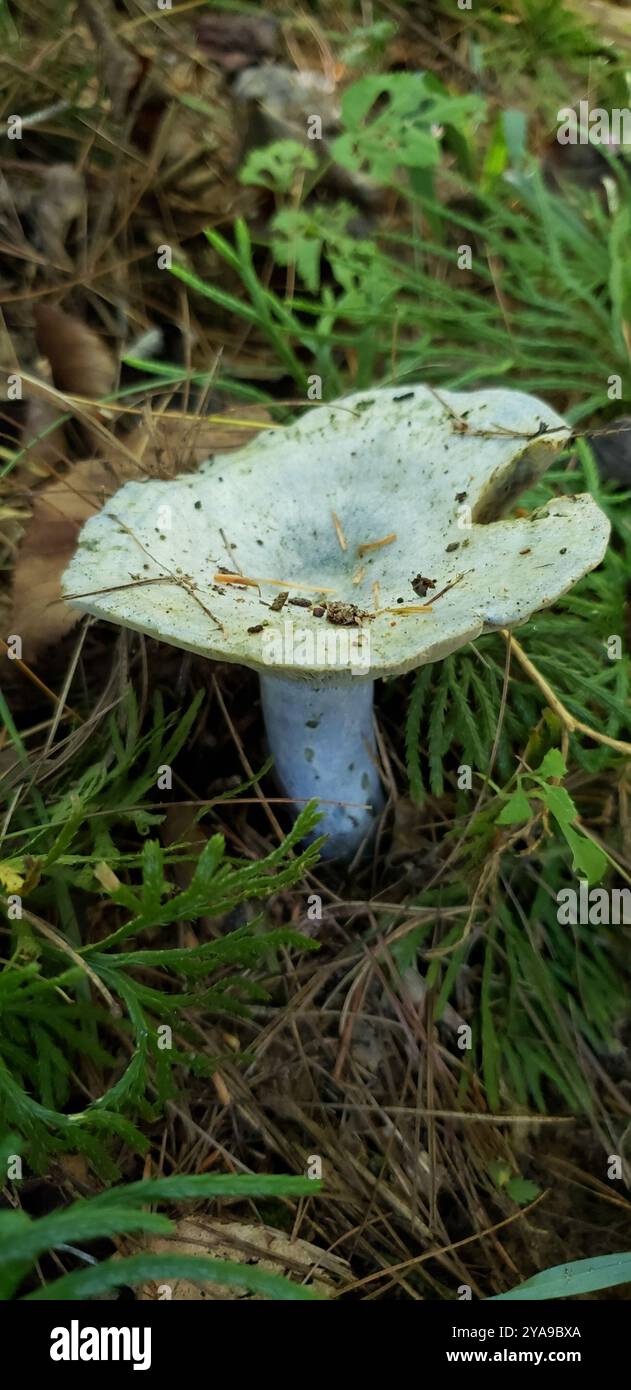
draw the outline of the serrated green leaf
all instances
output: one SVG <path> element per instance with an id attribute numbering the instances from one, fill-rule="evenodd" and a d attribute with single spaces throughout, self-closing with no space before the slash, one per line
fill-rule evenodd
<path id="1" fill-rule="evenodd" d="M 563 826 L 563 833 L 572 851 L 573 861 L 573 868 L 577 875 L 587 879 L 588 883 L 597 884 L 603 876 L 607 867 L 607 857 L 600 848 L 585 836 L 581 835 L 569 826 Z"/>
<path id="2" fill-rule="evenodd" d="M 552 778 L 562 778 L 567 772 L 564 756 L 558 748 L 551 748 L 546 753 L 542 761 L 536 770 L 537 776 L 547 779 Z"/>
<path id="3" fill-rule="evenodd" d="M 540 798 L 563 830 L 577 820 L 577 809 L 567 790 L 561 786 L 556 786 L 546 783 L 541 783 L 537 789 L 532 791 L 531 795 Z"/>
<path id="4" fill-rule="evenodd" d="M 297 271 L 309 291 L 316 294 L 320 283 L 320 263 L 323 241 L 323 236 L 316 217 L 302 209 L 289 208 L 277 213 L 272 222 L 272 249 L 277 263 L 284 266 L 295 265 Z"/>
<path id="5" fill-rule="evenodd" d="M 527 1179 L 520 1177 L 512 1177 L 505 1183 L 505 1190 L 512 1200 L 521 1205 L 527 1205 L 539 1195 L 542 1189 L 535 1183 Z"/>
<path id="6" fill-rule="evenodd" d="M 240 173 L 240 181 L 245 184 L 262 186 L 285 194 L 290 191 L 300 173 L 314 171 L 317 167 L 317 158 L 314 151 L 297 140 L 286 139 L 273 142 L 262 148 L 251 150 Z"/>
<path id="7" fill-rule="evenodd" d="M 528 797 L 521 787 L 509 797 L 496 819 L 496 824 L 505 825 L 527 821 L 532 817 L 532 810 Z"/>

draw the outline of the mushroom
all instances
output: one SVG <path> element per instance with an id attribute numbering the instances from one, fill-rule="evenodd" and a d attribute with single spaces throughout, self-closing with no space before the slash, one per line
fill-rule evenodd
<path id="1" fill-rule="evenodd" d="M 263 715 L 279 781 L 291 801 L 319 800 L 328 857 L 352 855 L 369 834 L 382 803 L 372 711 L 374 681 L 439 660 L 490 629 L 512 627 L 553 602 L 603 559 L 609 532 L 608 520 L 589 494 L 555 498 L 534 513 L 505 517 L 518 495 L 539 477 L 571 434 L 564 421 L 544 403 L 524 393 L 502 389 L 457 393 L 417 386 L 361 392 L 308 411 L 291 426 L 268 428 L 238 452 L 212 456 L 195 473 L 167 481 L 128 482 L 84 527 L 62 585 L 69 601 L 84 610 L 212 659 L 241 663 L 260 672 Z"/>

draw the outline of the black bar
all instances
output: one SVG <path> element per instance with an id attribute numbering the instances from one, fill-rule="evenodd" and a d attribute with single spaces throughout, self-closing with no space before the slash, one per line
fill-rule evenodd
<path id="1" fill-rule="evenodd" d="M 243 1383 L 246 1375 L 277 1374 L 309 1383 L 319 1374 L 328 1378 L 349 1363 L 355 1387 L 365 1374 L 367 1382 L 375 1379 L 375 1355 L 396 1374 L 407 1365 L 406 1380 L 417 1365 L 419 1386 L 431 1372 L 469 1376 L 487 1368 L 502 1375 L 514 1367 L 579 1373 L 608 1369 L 626 1358 L 629 1320 L 624 1300 L 469 1302 L 377 1302 L 364 1307 L 359 1300 L 330 1300 L 290 1305 L 246 1298 L 222 1303 L 212 1299 L 195 1302 L 20 1302 L 0 1304 L 0 1329 L 4 1358 L 13 1353 L 22 1371 L 43 1371 L 55 1381 L 69 1376 L 135 1375 L 158 1383 L 189 1384 L 201 1374 L 210 1381 L 225 1382 L 227 1367 L 232 1364 L 232 1383 Z"/>

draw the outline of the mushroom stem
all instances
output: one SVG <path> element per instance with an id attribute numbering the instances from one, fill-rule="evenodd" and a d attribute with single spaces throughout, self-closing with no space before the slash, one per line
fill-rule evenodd
<path id="1" fill-rule="evenodd" d="M 374 681 L 368 680 L 315 682 L 311 680 L 261 674 L 262 705 L 269 746 L 275 760 L 276 775 L 286 794 L 300 803 L 313 799 L 321 801 L 321 820 L 316 833 L 329 836 L 322 852 L 325 858 L 350 858 L 372 831 L 383 799 L 378 772 L 373 714 Z"/>

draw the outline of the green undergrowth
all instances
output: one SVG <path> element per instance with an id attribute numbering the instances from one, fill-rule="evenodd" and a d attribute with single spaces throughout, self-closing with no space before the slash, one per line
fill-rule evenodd
<path id="1" fill-rule="evenodd" d="M 390 13 L 347 39 L 358 78 L 343 95 L 341 128 L 328 153 L 357 181 L 387 188 L 386 204 L 374 214 L 324 192 L 320 153 L 290 140 L 250 153 L 240 177 L 271 195 L 272 217 L 207 231 L 171 270 L 205 327 L 220 322 L 277 376 L 284 397 L 306 398 L 316 375 L 325 402 L 352 390 L 421 381 L 454 389 L 501 385 L 540 393 L 579 431 L 631 410 L 629 362 L 631 189 L 627 168 L 612 158 L 606 181 L 593 189 L 554 181 L 540 154 L 541 125 L 550 124 L 566 86 L 558 61 L 589 83 L 592 105 L 617 91 L 625 105 L 621 63 L 554 0 L 521 0 L 459 12 L 458 23 L 469 32 L 473 82 L 462 92 L 431 74 L 364 72 L 388 51 Z M 261 917 L 194 945 L 181 946 L 177 924 L 216 920 L 302 882 L 319 849 L 298 847 L 316 821 L 309 807 L 279 849 L 257 861 L 229 854 L 221 836 L 211 835 L 203 848 L 161 843 L 156 770 L 177 760 L 194 728 L 200 701 L 182 716 L 166 715 L 159 698 L 142 728 L 132 692 L 84 750 L 39 787 L 6 700 L 0 699 L 6 742 L 25 769 L 24 785 L 5 826 L 0 849 L 3 962 L 0 978 L 0 1132 L 13 1132 L 30 1168 L 44 1172 L 60 1152 L 83 1153 L 103 1181 L 115 1179 L 128 1155 L 147 1152 L 150 1132 L 169 1100 L 214 1072 L 222 1058 L 202 1049 L 194 1019 L 239 1015 L 263 999 L 281 947 L 305 951 L 314 944 L 291 930 L 267 929 Z M 626 771 L 621 753 L 574 733 L 561 768 L 562 722 L 514 655 L 504 704 L 506 642 L 491 632 L 444 661 L 380 691 L 384 728 L 396 731 L 402 791 L 419 811 L 419 859 L 424 860 L 427 824 L 440 812 L 446 861 L 436 881 L 404 903 L 436 911 L 391 948 L 401 971 L 414 964 L 427 988 L 439 1029 L 448 1028 L 448 1005 L 472 1027 L 472 1048 L 462 1053 L 460 1102 L 478 1104 L 482 1084 L 490 1111 L 578 1112 L 603 1125 L 602 1073 L 620 1065 L 630 966 L 628 934 L 615 925 L 559 922 L 558 894 L 579 881 L 621 883 L 618 794 Z M 581 439 L 524 499 L 525 507 L 540 506 L 557 493 L 591 490 L 610 515 L 614 535 L 604 563 L 548 611 L 538 613 L 516 634 L 528 658 L 574 718 L 616 739 L 629 739 L 629 672 L 626 601 L 631 562 L 628 495 L 601 490 L 590 450 Z M 39 1232 L 14 1212 L 1 1214 L 0 1273 L 8 1298 L 54 1242 L 149 1230 L 154 1191 L 125 1189 L 131 1203 L 119 1222 L 89 1223 L 87 1203 Z M 279 422 L 294 414 L 254 382 L 135 360 L 128 363 L 166 390 L 184 380 L 267 406 Z M 499 111 L 483 80 L 513 60 L 520 77 L 546 74 L 535 132 L 520 103 Z M 86 1297 L 153 1276 L 143 1255 L 141 1264 L 74 1271 L 52 1297 Z M 206 1189 L 162 1189 L 166 1201 L 222 1194 L 210 1178 Z M 178 888 L 175 869 L 189 867 L 190 885 Z M 21 460 L 14 452 L 0 467 L 8 475 Z M 621 638 L 621 657 L 609 653 L 611 636 Z M 139 380 L 112 399 L 142 392 Z M 401 918 L 379 917 L 384 934 Z M 461 768 L 471 769 L 471 787 L 461 786 Z M 154 1274 L 187 1275 L 173 1265 Z M 8 42 L 14 23 L 0 17 Z"/>
<path id="2" fill-rule="evenodd" d="M 497 111 L 481 94 L 457 95 L 432 74 L 363 75 L 343 93 L 341 132 L 330 145 L 330 155 L 355 179 L 389 185 L 398 195 L 399 214 L 377 220 L 369 235 L 357 223 L 357 210 L 348 200 L 322 201 L 317 197 L 323 173 L 313 150 L 287 139 L 250 154 L 241 175 L 243 181 L 267 186 L 277 207 L 267 226 L 254 231 L 238 220 L 230 237 L 209 228 L 206 234 L 215 256 L 232 272 L 234 290 L 214 276 L 204 279 L 182 264 L 171 269 L 192 291 L 255 328 L 301 393 L 313 371 L 322 377 L 323 399 L 334 399 L 341 391 L 414 378 L 461 387 L 507 383 L 561 398 L 572 424 L 611 406 L 609 376 L 621 376 L 619 400 L 631 394 L 624 323 L 631 285 L 625 252 L 631 217 L 631 191 L 625 164 L 604 155 L 605 185 L 585 190 L 566 180 L 560 188 L 529 150 L 528 118 L 520 109 Z M 351 384 L 345 359 L 351 349 L 355 359 Z"/>
<path id="3" fill-rule="evenodd" d="M 156 1116 L 187 1076 L 211 1076 L 218 1060 L 201 1052 L 197 1034 L 187 1022 L 187 1010 L 203 1009 L 207 1017 L 240 1013 L 267 994 L 251 973 L 273 967 L 274 955 L 281 947 L 310 945 L 290 930 L 264 930 L 260 919 L 196 946 L 177 945 L 176 924 L 226 916 L 242 903 L 257 902 L 298 882 L 317 857 L 317 844 L 297 853 L 294 848 L 317 821 L 313 809 L 305 808 L 283 845 L 259 861 L 239 860 L 228 855 L 222 835 L 212 835 L 200 851 L 178 844 L 163 848 L 156 833 L 165 817 L 154 799 L 159 767 L 170 765 L 188 740 L 203 695 L 181 716 L 166 716 L 157 697 L 149 732 L 140 731 L 134 695 L 129 693 L 123 710 L 111 715 L 101 731 L 99 756 L 81 769 L 76 763 L 45 800 L 32 784 L 18 803 L 3 841 L 0 869 L 6 948 L 0 980 L 0 1126 L 15 1130 L 27 1144 L 31 1165 L 41 1169 L 52 1152 L 83 1152 L 104 1176 L 114 1176 L 113 1141 L 123 1141 L 139 1153 L 149 1146 L 141 1125 Z M 102 1093 L 77 1109 L 76 1071 L 88 1059 L 94 1073 L 105 1078 Z M 98 905 L 101 929 L 88 945 L 84 923 Z M 190 864 L 190 884 L 178 892 L 172 870 Z"/>
<path id="4" fill-rule="evenodd" d="M 319 201 L 317 160 L 305 148 L 286 140 L 249 156 L 242 178 L 269 187 L 277 203 L 270 227 L 254 233 L 238 221 L 230 238 L 209 229 L 210 247 L 233 275 L 233 290 L 174 266 L 174 273 L 192 290 L 244 320 L 260 334 L 300 393 L 317 372 L 325 401 L 353 388 L 420 380 L 457 389 L 504 384 L 542 394 L 562 409 L 575 428 L 624 412 L 631 398 L 627 343 L 631 288 L 626 251 L 631 220 L 631 191 L 625 166 L 610 159 L 606 182 L 591 190 L 555 182 L 528 149 L 528 120 L 518 109 L 496 113 L 482 95 L 457 96 L 431 75 L 363 76 L 343 94 L 341 131 L 330 152 L 353 176 L 385 181 L 398 192 L 399 215 L 379 220 L 370 234 L 358 233 L 353 205 Z M 596 1063 L 605 1055 L 618 1054 L 630 965 L 628 945 L 619 927 L 559 924 L 557 893 L 579 880 L 618 882 L 616 811 L 604 826 L 597 823 L 603 804 L 625 775 L 622 754 L 579 734 L 571 736 L 567 777 L 575 797 L 544 783 L 546 802 L 528 801 L 523 834 L 513 834 L 480 898 L 471 894 L 506 830 L 502 818 L 502 788 L 513 794 L 518 768 L 536 769 L 564 732 L 537 684 L 513 657 L 505 709 L 502 703 L 506 650 L 502 636 L 490 634 L 440 663 L 422 669 L 411 683 L 404 746 L 411 797 L 421 808 L 429 797 L 447 799 L 455 820 L 447 838 L 462 847 L 440 885 L 415 899 L 421 906 L 460 906 L 472 916 L 460 918 L 441 943 L 451 952 L 427 963 L 422 952 L 432 935 L 431 923 L 411 933 L 407 946 L 434 995 L 436 1017 L 465 997 L 472 1006 L 474 1046 L 463 1071 L 463 1096 L 476 1068 L 493 1111 L 517 1105 L 543 1111 L 562 1106 L 594 1116 L 597 1109 Z M 522 501 L 531 508 L 560 493 L 591 490 L 612 518 L 613 536 L 606 560 L 553 608 L 535 615 L 518 636 L 527 656 L 573 717 L 617 740 L 629 738 L 629 675 L 626 604 L 631 552 L 627 494 L 602 492 L 590 449 L 582 438 Z M 582 62 L 597 46 L 571 17 L 551 7 L 523 4 L 519 14 L 529 42 Z M 487 786 L 486 801 L 471 819 L 472 791 L 457 780 L 463 765 L 471 768 L 474 796 Z M 387 686 L 381 706 L 399 724 L 400 681 Z M 496 752 L 492 780 L 487 783 L 492 748 Z"/>
<path id="5" fill-rule="evenodd" d="M 497 0 L 493 4 L 476 1 L 469 9 L 458 7 L 458 28 L 465 31 L 471 41 L 471 60 L 475 73 L 483 79 L 487 75 L 509 100 L 520 78 L 529 77 L 527 89 L 530 105 L 566 105 L 569 87 L 582 81 L 593 90 L 604 86 L 606 93 L 613 98 L 623 81 L 624 57 L 610 45 L 603 42 L 597 16 L 587 5 L 580 14 L 561 0 Z M 440 0 L 440 8 L 445 16 L 454 17 L 454 0 Z"/>
<path id="6" fill-rule="evenodd" d="M 443 943 L 452 953 L 424 964 L 422 950 L 429 930 L 417 928 L 409 947 L 435 997 L 435 1016 L 440 1019 L 448 1003 L 458 1006 L 464 978 L 476 982 L 466 993 L 474 1000 L 473 1063 L 481 1069 L 491 1110 L 510 1109 L 515 1103 L 545 1112 L 563 1103 L 572 1110 L 594 1115 L 597 1091 L 594 1061 L 623 1055 L 620 1027 L 626 1013 L 631 959 L 627 932 L 618 925 L 559 922 L 557 894 L 586 881 L 625 884 L 616 864 L 621 848 L 615 799 L 606 824 L 589 825 L 626 776 L 622 754 L 579 734 L 571 735 L 567 784 L 572 790 L 570 823 L 541 803 L 526 801 L 523 814 L 505 815 L 506 795 L 522 796 L 532 783 L 517 776 L 519 767 L 537 770 L 560 742 L 563 727 L 534 682 L 514 658 L 500 726 L 507 646 L 500 635 L 489 634 L 436 666 L 423 667 L 413 680 L 407 716 L 406 747 L 411 796 L 422 807 L 429 797 L 449 798 L 456 818 L 449 839 L 463 843 L 460 861 L 441 887 L 417 898 L 418 905 L 471 908 L 471 886 L 497 849 L 500 827 L 513 831 L 523 819 L 525 834 L 501 854 L 497 875 L 474 909 L 466 940 L 459 947 L 466 915 L 448 932 Z M 585 445 L 574 471 L 552 470 L 526 500 L 539 505 L 558 491 L 593 490 L 612 519 L 613 541 L 602 564 L 550 610 L 539 613 L 515 634 L 527 655 L 573 717 L 614 739 L 629 740 L 629 668 L 625 605 L 631 561 L 627 498 L 602 496 Z M 472 798 L 486 787 L 487 801 L 472 817 Z M 472 791 L 459 787 L 463 768 L 471 768 Z M 610 658 L 608 641 L 619 637 L 622 655 Z M 487 780 L 493 746 L 497 746 L 492 778 Z M 465 1090 L 474 1073 L 465 1068 Z"/>

